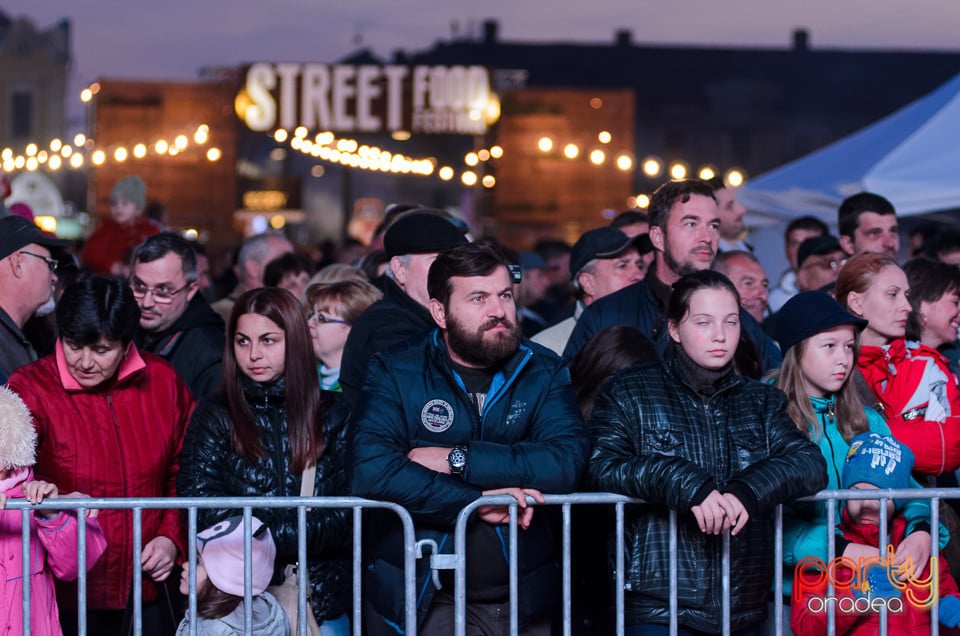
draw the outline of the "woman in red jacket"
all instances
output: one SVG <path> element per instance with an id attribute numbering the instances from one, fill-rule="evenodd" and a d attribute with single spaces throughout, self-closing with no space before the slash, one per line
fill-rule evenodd
<path id="1" fill-rule="evenodd" d="M 837 299 L 850 313 L 869 321 L 863 332 L 858 367 L 878 403 L 893 435 L 912 450 L 916 458 L 915 471 L 933 477 L 960 468 L 960 390 L 945 358 L 937 350 L 918 342 L 905 340 L 906 330 L 912 309 L 908 296 L 910 284 L 904 272 L 891 257 L 872 253 L 863 253 L 849 260 L 839 274 L 836 290 Z"/>
<path id="2" fill-rule="evenodd" d="M 121 280 L 91 276 L 67 287 L 58 305 L 56 318 L 60 336 L 54 353 L 18 370 L 9 380 L 9 386 L 20 395 L 34 416 L 38 436 L 36 477 L 57 484 L 64 491 L 80 491 L 96 497 L 155 497 L 174 496 L 180 449 L 193 404 L 190 392 L 170 365 L 157 356 L 139 352 L 131 341 L 139 323 L 139 308 L 128 285 Z M 131 613 L 133 567 L 143 568 L 144 634 L 156 633 L 169 610 L 160 610 L 156 583 L 167 580 L 180 554 L 185 554 L 185 535 L 178 510 L 142 510 L 142 562 L 133 564 L 132 512 L 104 510 L 98 515 L 109 548 L 88 576 L 87 601 L 88 633 L 121 634 L 127 607 Z M 75 585 L 58 585 L 58 601 L 66 634 L 76 619 L 77 594 Z"/>

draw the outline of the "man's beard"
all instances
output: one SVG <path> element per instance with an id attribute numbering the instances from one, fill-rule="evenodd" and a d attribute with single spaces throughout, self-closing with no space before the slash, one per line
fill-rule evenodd
<path id="1" fill-rule="evenodd" d="M 701 270 L 692 260 L 681 261 L 675 260 L 670 250 L 666 249 L 663 253 L 664 261 L 668 268 L 680 277 L 688 275 Z M 701 269 L 709 269 L 709 264 L 708 266 Z M 716 256 L 715 252 L 711 258 Z"/>
<path id="2" fill-rule="evenodd" d="M 36 310 L 34 315 L 38 317 L 43 317 L 48 315 L 52 313 L 56 308 L 56 301 L 52 294 L 51 297 L 42 305 Z"/>
<path id="3" fill-rule="evenodd" d="M 493 318 L 484 323 L 477 332 L 470 332 L 452 316 L 448 316 L 446 335 L 448 345 L 451 351 L 468 364 L 486 368 L 497 366 L 515 353 L 518 347 L 520 339 L 520 330 L 517 322 L 512 322 L 507 318 Z M 485 332 L 501 324 L 507 327 L 507 331 L 494 334 L 494 341 L 484 340 Z"/>

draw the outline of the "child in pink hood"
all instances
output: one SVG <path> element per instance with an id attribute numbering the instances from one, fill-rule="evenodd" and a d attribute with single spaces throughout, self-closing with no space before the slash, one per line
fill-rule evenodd
<path id="1" fill-rule="evenodd" d="M 8 499 L 23 498 L 34 504 L 59 496 L 55 484 L 33 480 L 32 466 L 35 462 L 36 435 L 30 412 L 17 395 L 4 386 L 0 386 L 0 634 L 26 634 L 22 621 L 23 599 L 22 570 L 22 514 L 20 510 L 3 510 Z M 53 579 L 73 580 L 78 577 L 78 521 L 75 511 L 39 510 L 31 512 L 30 549 L 30 635 L 35 636 L 58 636 L 62 635 Z M 105 538 L 92 510 L 86 522 L 86 537 L 87 569 L 91 569 L 106 548 Z M 77 492 L 67 496 L 82 496 Z"/>

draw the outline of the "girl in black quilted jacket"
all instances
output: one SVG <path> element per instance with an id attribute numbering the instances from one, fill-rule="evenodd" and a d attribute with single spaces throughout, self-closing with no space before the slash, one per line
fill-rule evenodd
<path id="1" fill-rule="evenodd" d="M 682 634 L 720 633 L 723 624 L 722 569 L 724 534 L 730 533 L 729 625 L 736 634 L 759 633 L 773 576 L 773 511 L 777 504 L 816 492 L 827 483 L 822 453 L 796 427 L 787 415 L 785 397 L 778 389 L 735 374 L 733 360 L 741 332 L 739 296 L 729 279 L 713 271 L 698 271 L 674 283 L 668 310 L 668 338 L 662 338 L 661 363 L 631 368 L 615 376 L 597 394 L 590 426 L 593 446 L 589 476 L 595 488 L 641 498 L 647 503 L 631 507 L 626 523 L 625 622 L 627 635 L 667 634 L 670 621 L 671 511 L 676 513 L 677 620 Z"/>
<path id="2" fill-rule="evenodd" d="M 184 442 L 177 481 L 178 495 L 196 497 L 239 496 L 299 496 L 305 468 L 315 466 L 314 484 L 306 490 L 315 496 L 345 495 L 343 418 L 337 415 L 330 393 L 320 392 L 306 318 L 297 299 L 285 289 L 261 288 L 245 292 L 236 302 L 229 320 L 223 367 L 223 392 L 198 405 L 192 416 Z M 348 523 L 344 509 L 311 509 L 307 514 L 307 561 L 310 601 L 317 622 L 332 636 L 349 634 L 350 551 Z M 253 513 L 269 527 L 277 546 L 273 584 L 281 584 L 286 566 L 297 563 L 297 509 L 257 509 Z M 236 514 L 237 510 L 199 509 L 198 522 L 205 528 Z"/>

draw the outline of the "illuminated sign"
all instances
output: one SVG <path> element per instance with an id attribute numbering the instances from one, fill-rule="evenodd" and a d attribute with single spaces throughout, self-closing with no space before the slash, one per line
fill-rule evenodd
<path id="1" fill-rule="evenodd" d="M 299 178 L 264 177 L 255 179 L 251 178 L 239 177 L 237 202 L 239 209 L 260 212 L 273 212 L 287 210 L 295 210 L 301 208 L 301 196 L 302 184 Z"/>
<path id="2" fill-rule="evenodd" d="M 244 209 L 263 210 L 276 210 L 284 208 L 287 202 L 287 194 L 281 191 L 271 190 L 255 190 L 245 192 L 241 195 Z"/>
<path id="3" fill-rule="evenodd" d="M 480 66 L 462 66 L 338 65 L 286 63 L 256 63 L 248 69 L 244 88 L 237 98 L 237 111 L 251 130 L 264 131 L 280 128 L 291 130 L 297 127 L 341 133 L 373 133 L 406 130 L 414 133 L 443 134 L 482 134 L 486 131 L 488 109 L 497 99 L 491 94 L 488 70 Z"/>

